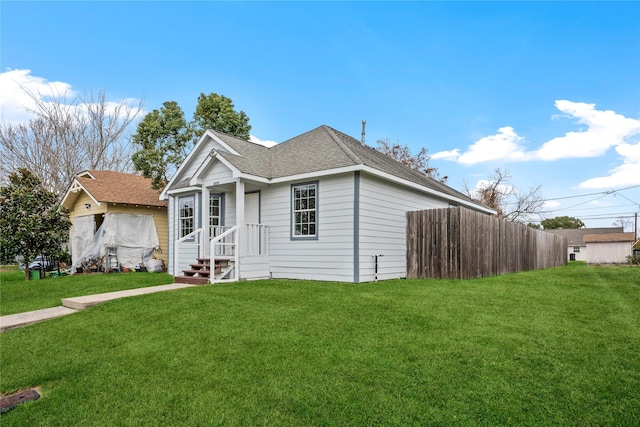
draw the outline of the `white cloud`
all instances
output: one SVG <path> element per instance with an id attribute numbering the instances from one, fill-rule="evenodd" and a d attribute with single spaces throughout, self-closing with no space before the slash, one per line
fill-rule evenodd
<path id="1" fill-rule="evenodd" d="M 610 110 L 600 111 L 595 109 L 595 104 L 578 103 L 565 100 L 557 100 L 555 106 L 568 117 L 577 119 L 577 122 L 587 126 L 586 130 L 579 132 L 569 132 L 563 136 L 555 138 L 543 144 L 541 148 L 535 153 L 536 157 L 542 160 L 555 160 L 563 158 L 594 157 L 602 156 L 610 148 L 623 143 L 626 138 L 640 133 L 640 120 L 627 118 Z"/>
<path id="2" fill-rule="evenodd" d="M 640 143 L 634 144 L 621 143 L 615 149 L 623 157 L 623 164 L 611 169 L 608 176 L 597 177 L 586 180 L 579 184 L 579 188 L 588 188 L 593 189 L 612 188 L 630 185 L 635 185 L 640 184 Z"/>
<path id="3" fill-rule="evenodd" d="M 468 147 L 466 151 L 461 154 L 460 149 L 438 152 L 431 158 L 456 161 L 463 164 L 473 164 L 491 161 L 516 161 L 537 160 L 550 161 L 565 158 L 575 158 L 596 157 L 604 155 L 610 148 L 624 146 L 628 138 L 640 135 L 640 120 L 625 117 L 610 110 L 596 110 L 595 105 L 565 100 L 557 100 L 554 105 L 562 113 L 561 117 L 576 119 L 577 123 L 587 126 L 585 130 L 568 132 L 563 136 L 554 138 L 546 142 L 537 150 L 527 151 L 522 143 L 525 139 L 517 134 L 511 126 L 501 127 L 496 134 L 483 137 Z M 613 171 L 627 176 L 627 172 L 631 167 L 626 165 L 636 165 L 637 162 L 625 160 L 625 164 L 621 165 L 619 170 Z M 625 159 L 628 149 L 617 150 Z"/>
<path id="4" fill-rule="evenodd" d="M 68 83 L 60 82 L 50 82 L 43 78 L 31 75 L 31 70 L 25 69 L 11 70 L 0 73 L 0 119 L 8 123 L 18 123 L 28 121 L 31 117 L 30 109 L 34 109 L 36 104 L 29 93 L 33 94 L 42 98 L 66 94 L 71 96 L 75 95 Z"/>
<path id="5" fill-rule="evenodd" d="M 517 161 L 526 160 L 528 156 L 521 143 L 524 139 L 517 134 L 512 127 L 507 126 L 499 129 L 497 134 L 492 135 L 482 138 L 470 146 L 468 150 L 457 158 L 458 162 L 464 164 L 472 164 L 495 160 L 506 160 Z"/>
<path id="6" fill-rule="evenodd" d="M 437 152 L 429 157 L 432 157 L 430 158 L 435 160 L 439 159 L 448 160 L 456 160 L 460 155 L 460 150 L 458 149 L 453 149 L 455 150 Z"/>
<path id="7" fill-rule="evenodd" d="M 562 205 L 561 204 L 561 203 L 557 201 L 553 200 L 549 201 L 545 201 L 543 204 L 542 209 L 545 210 L 549 210 L 557 208 Z"/>
<path id="8" fill-rule="evenodd" d="M 278 144 L 276 141 L 265 140 L 261 140 L 253 135 L 250 135 L 249 141 L 254 143 L 268 147 L 272 147 Z"/>
<path id="9" fill-rule="evenodd" d="M 33 117 L 31 111 L 36 110 L 37 102 L 42 102 L 45 106 L 51 99 L 69 104 L 70 108 L 79 108 L 84 114 L 87 110 L 87 104 L 80 103 L 75 99 L 78 95 L 69 83 L 61 82 L 50 82 L 44 78 L 32 75 L 30 69 L 9 70 L 0 73 L 0 121 L 10 124 L 15 124 L 26 122 Z M 122 115 L 133 114 L 138 110 L 140 99 L 128 98 L 117 101 L 105 101 L 106 110 L 110 113 L 117 111 Z M 86 99 L 88 103 L 92 99 Z"/>

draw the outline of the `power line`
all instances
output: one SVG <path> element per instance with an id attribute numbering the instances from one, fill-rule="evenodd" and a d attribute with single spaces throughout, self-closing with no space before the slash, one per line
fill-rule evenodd
<path id="1" fill-rule="evenodd" d="M 624 188 L 615 190 L 610 190 L 601 192 L 591 193 L 580 195 L 566 196 L 554 198 L 546 199 L 543 201 L 550 201 L 582 197 L 586 197 L 594 195 L 605 195 L 617 193 L 623 191 L 634 188 L 640 187 L 640 185 L 635 185 L 628 187 Z M 632 202 L 637 204 L 637 203 L 632 201 Z"/>

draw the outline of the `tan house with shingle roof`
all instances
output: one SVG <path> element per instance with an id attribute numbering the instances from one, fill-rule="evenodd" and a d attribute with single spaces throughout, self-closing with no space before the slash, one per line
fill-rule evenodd
<path id="1" fill-rule="evenodd" d="M 152 257 L 163 260 L 166 268 L 168 251 L 167 212 L 167 202 L 159 199 L 159 192 L 151 188 L 151 180 L 138 175 L 118 172 L 90 170 L 78 174 L 63 198 L 62 205 L 69 210 L 72 227 L 70 231 L 70 248 L 74 265 L 79 265 L 79 260 L 92 244 L 97 245 L 108 252 L 99 253 L 110 263 L 104 267 L 108 269 L 114 268 L 117 259 L 118 266 L 132 268 Z M 104 225 L 101 235 L 105 240 L 97 243 L 96 233 Z M 94 252 L 93 257 L 99 256 Z"/>
<path id="2" fill-rule="evenodd" d="M 587 262 L 590 264 L 620 264 L 627 263 L 627 257 L 632 255 L 632 249 L 635 239 L 634 232 L 623 233 L 595 234 L 588 234 L 583 237 L 588 249 L 588 255 Z"/>

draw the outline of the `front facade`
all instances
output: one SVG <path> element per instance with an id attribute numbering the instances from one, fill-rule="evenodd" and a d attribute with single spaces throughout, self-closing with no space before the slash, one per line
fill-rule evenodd
<path id="1" fill-rule="evenodd" d="M 167 198 L 169 213 L 169 271 L 178 277 L 198 258 L 226 258 L 234 265 L 234 270 L 219 267 L 218 279 L 281 278 L 338 281 L 355 283 L 406 276 L 406 212 L 461 205 L 491 215 L 493 211 L 472 201 L 464 195 L 397 162 L 358 141 L 327 126 L 323 126 L 270 148 L 265 147 L 212 131 L 207 130 L 160 196 Z"/>

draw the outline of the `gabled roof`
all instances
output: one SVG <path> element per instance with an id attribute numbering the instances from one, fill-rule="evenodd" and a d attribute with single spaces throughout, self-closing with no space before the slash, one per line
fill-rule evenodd
<path id="1" fill-rule="evenodd" d="M 66 194 L 63 200 L 62 205 L 70 210 L 81 191 L 85 191 L 92 199 L 98 203 L 110 203 L 165 207 L 167 206 L 167 202 L 159 199 L 159 192 L 152 189 L 150 179 L 137 175 L 119 172 L 108 171 L 88 170 L 77 175 Z"/>
<path id="2" fill-rule="evenodd" d="M 585 235 L 607 234 L 616 233 L 621 233 L 624 231 L 623 227 L 607 227 L 603 228 L 591 228 L 569 229 L 555 229 L 543 230 L 545 231 L 554 234 L 563 236 L 567 238 L 568 244 L 570 246 L 585 246 L 586 244 L 584 238 Z"/>
<path id="3" fill-rule="evenodd" d="M 595 234 L 586 234 L 584 237 L 584 241 L 587 243 L 594 243 L 617 242 L 635 242 L 635 233 L 631 232 L 623 233 Z"/>
<path id="4" fill-rule="evenodd" d="M 406 166 L 369 146 L 364 145 L 354 138 L 328 126 L 323 125 L 314 129 L 269 148 L 218 132 L 209 130 L 207 132 L 222 141 L 236 153 L 223 150 L 218 151 L 214 154 L 223 158 L 241 173 L 251 175 L 269 180 L 330 170 L 353 167 L 368 167 L 372 169 L 455 198 L 472 205 L 480 206 L 489 212 L 490 209 L 474 201 L 464 194 L 444 184 Z M 167 189 L 180 188 L 176 175 L 176 183 L 171 182 Z M 204 136 L 193 150 L 199 149 L 198 145 L 203 144 Z M 189 177 L 180 176 L 180 183 Z"/>

